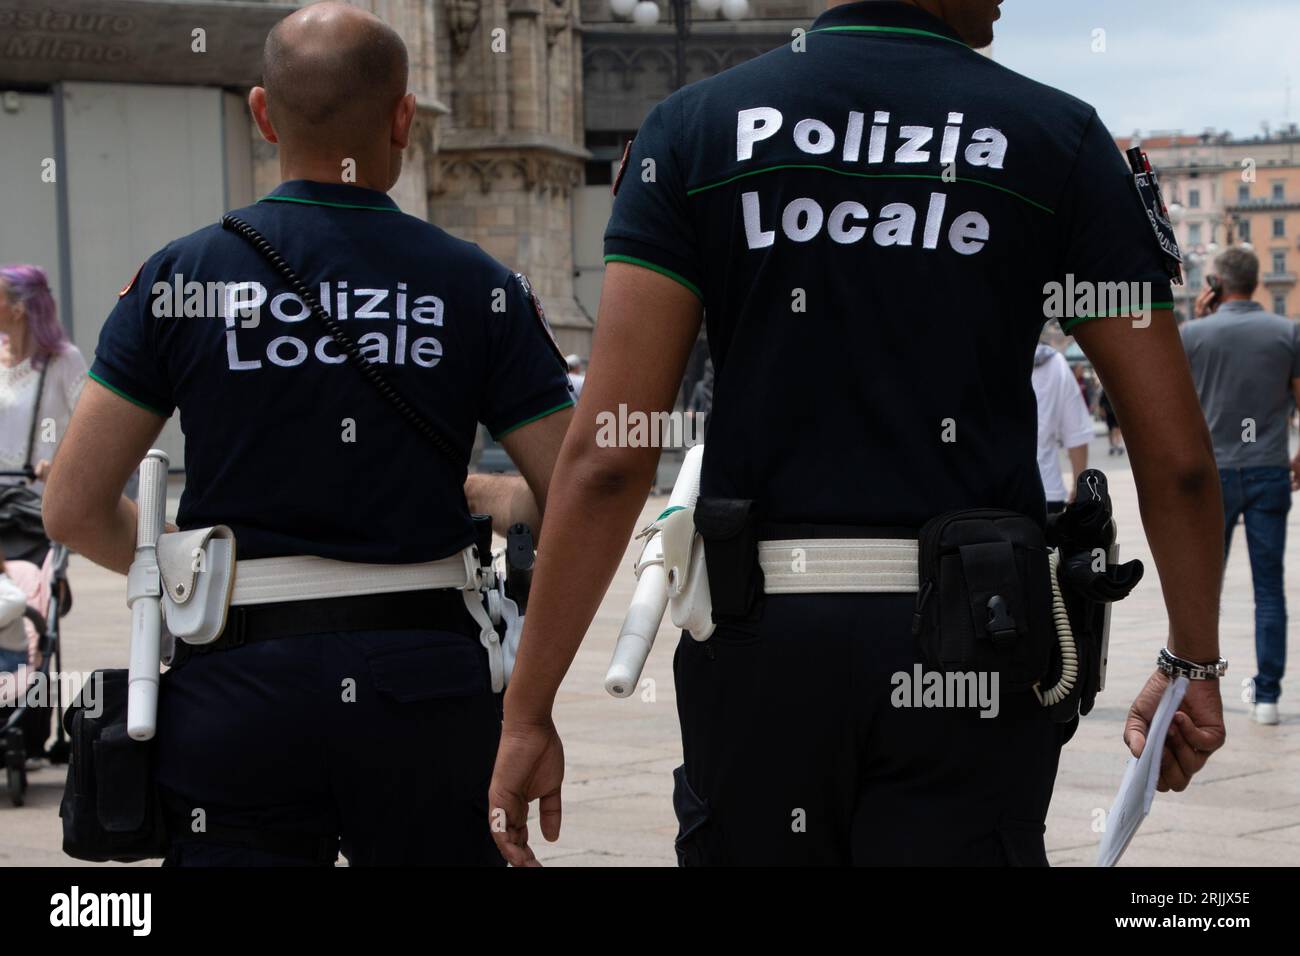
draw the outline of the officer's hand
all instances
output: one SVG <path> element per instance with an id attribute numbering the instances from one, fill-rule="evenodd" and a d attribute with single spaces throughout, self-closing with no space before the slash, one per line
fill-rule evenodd
<path id="1" fill-rule="evenodd" d="M 43 481 L 48 477 L 50 469 L 50 464 L 49 460 L 41 459 L 35 465 L 33 469 L 35 479 L 39 481 Z"/>
<path id="2" fill-rule="evenodd" d="M 1297 453 L 1296 457 L 1292 459 L 1290 464 L 1291 484 L 1292 491 L 1300 491 L 1300 453 Z"/>
<path id="3" fill-rule="evenodd" d="M 1203 767 L 1212 753 L 1222 747 L 1226 739 L 1219 680 L 1190 680 L 1185 695 L 1170 725 L 1164 745 L 1157 787 L 1159 791 L 1182 791 L 1188 786 L 1191 777 Z M 1160 671 L 1156 671 L 1134 701 L 1125 724 L 1123 738 L 1134 756 L 1140 756 L 1146 744 L 1149 727 L 1170 678 Z"/>
<path id="4" fill-rule="evenodd" d="M 494 771 L 489 791 L 489 821 L 493 838 L 504 858 L 513 866 L 540 866 L 528 844 L 527 815 L 531 800 L 539 799 L 539 817 L 543 836 L 551 843 L 558 839 L 561 821 L 561 787 L 564 771 L 563 745 L 550 718 L 543 723 L 520 723 L 507 720 L 503 727 Z"/>

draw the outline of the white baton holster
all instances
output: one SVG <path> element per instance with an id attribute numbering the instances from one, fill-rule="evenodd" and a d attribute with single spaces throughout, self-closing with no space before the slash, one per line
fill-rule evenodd
<path id="1" fill-rule="evenodd" d="M 695 509 L 693 505 L 671 511 L 655 522 L 662 538 L 663 564 L 666 574 L 670 616 L 674 626 L 687 630 L 696 641 L 705 641 L 711 636 L 714 626 L 703 539 L 695 530 L 694 519 Z"/>
<path id="2" fill-rule="evenodd" d="M 217 639 L 224 630 L 235 579 L 235 540 L 230 527 L 219 525 L 214 527 L 161 534 L 157 544 L 157 559 L 162 582 L 162 597 L 166 630 L 172 637 L 193 645 L 207 644 Z"/>

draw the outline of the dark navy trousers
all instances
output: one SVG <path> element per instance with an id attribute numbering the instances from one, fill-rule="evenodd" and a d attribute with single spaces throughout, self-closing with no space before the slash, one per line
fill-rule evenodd
<path id="1" fill-rule="evenodd" d="M 504 865 L 488 832 L 487 793 L 500 732 L 500 697 L 491 693 L 485 650 L 463 628 L 447 630 L 327 633 L 277 639 L 194 657 L 163 676 L 158 722 L 158 771 L 173 842 L 166 862 L 173 865 L 221 865 L 332 864 L 339 849 L 352 865 Z"/>
<path id="2" fill-rule="evenodd" d="M 759 623 L 743 627 L 719 627 L 706 643 L 683 634 L 673 661 L 685 760 L 675 777 L 674 802 L 679 821 L 677 852 L 682 865 L 1047 865 L 1043 832 L 1061 748 L 1076 724 L 1055 724 L 1029 691 L 999 694 L 997 717 L 980 717 L 978 708 L 899 706 L 902 673 L 912 677 L 919 659 L 910 629 L 914 601 L 911 595 L 821 594 L 767 596 Z"/>

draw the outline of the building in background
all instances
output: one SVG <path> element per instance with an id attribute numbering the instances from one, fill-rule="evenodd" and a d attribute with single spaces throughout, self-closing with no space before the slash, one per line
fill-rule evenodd
<path id="1" fill-rule="evenodd" d="M 1277 314 L 1300 320 L 1300 290 L 1297 286 L 1297 274 L 1300 269 L 1300 140 L 1292 130 L 1292 144 L 1298 153 L 1289 163 L 1257 168 L 1255 182 L 1243 182 L 1239 170 L 1225 172 L 1222 185 L 1225 202 L 1225 218 L 1234 224 L 1236 242 L 1250 242 L 1260 260 L 1260 287 L 1255 297 L 1265 308 Z"/>
<path id="2" fill-rule="evenodd" d="M 436 56 L 439 86 L 449 110 L 437 123 L 435 154 L 429 166 L 429 219 L 453 233 L 476 242 L 496 258 L 527 274 L 541 297 L 561 351 L 589 355 L 593 321 L 575 299 L 573 246 L 575 190 L 580 186 L 588 154 L 583 145 L 582 33 L 578 18 L 580 0 L 437 0 Z"/>
<path id="3" fill-rule="evenodd" d="M 261 51 L 268 29 L 300 4 L 238 0 L 0 0 L 0 262 L 35 262 L 48 270 L 70 338 L 89 354 L 118 291 L 146 257 L 174 238 L 216 221 L 226 210 L 248 204 L 279 182 L 276 150 L 259 136 L 246 107 L 247 90 L 260 81 Z M 563 350 L 588 353 L 591 323 L 573 297 L 572 196 L 584 169 L 578 0 L 353 0 L 386 20 L 405 39 L 410 55 L 410 86 L 419 106 L 403 171 L 391 195 L 402 209 L 477 243 L 512 268 L 528 274 L 538 290 Z M 180 430 L 173 421 L 160 444 L 180 461 Z"/>
<path id="4" fill-rule="evenodd" d="M 1157 132 L 1118 140 L 1121 150 L 1139 144 L 1146 151 L 1159 176 L 1185 259 L 1185 283 L 1174 290 L 1178 319 L 1192 319 L 1195 298 L 1205 286 L 1205 278 L 1218 252 L 1229 244 L 1250 242 L 1261 261 L 1261 283 L 1255 299 L 1267 309 L 1300 320 L 1300 296 L 1295 275 L 1300 271 L 1300 128 L 1290 123 L 1276 131 L 1266 130 L 1260 137 L 1234 138 L 1228 133 L 1207 132 L 1197 135 Z"/>

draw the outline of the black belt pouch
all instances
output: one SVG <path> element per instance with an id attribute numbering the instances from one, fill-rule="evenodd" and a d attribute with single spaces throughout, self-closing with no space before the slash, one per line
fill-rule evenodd
<path id="1" fill-rule="evenodd" d="M 926 523 L 919 534 L 919 588 L 912 630 L 927 666 L 947 672 L 997 672 L 1003 690 L 1027 690 L 1049 673 L 1056 644 L 1051 617 L 1050 567 L 1043 530 L 1035 521 L 1020 513 L 994 509 L 971 509 L 945 513 Z"/>
<path id="2" fill-rule="evenodd" d="M 65 790 L 60 807 L 63 829 L 63 851 L 80 860 L 129 862 L 164 857 L 168 846 L 156 780 L 154 743 L 132 740 L 127 733 L 128 670 L 122 669 L 95 671 L 64 717 L 64 726 L 70 738 L 72 750 Z"/>
<path id="3" fill-rule="evenodd" d="M 763 592 L 763 575 L 758 563 L 757 544 L 757 528 L 752 500 L 700 497 L 696 503 L 694 517 L 695 527 L 704 543 L 713 619 L 716 623 L 745 622 L 754 619 L 760 608 L 759 598 Z"/>

